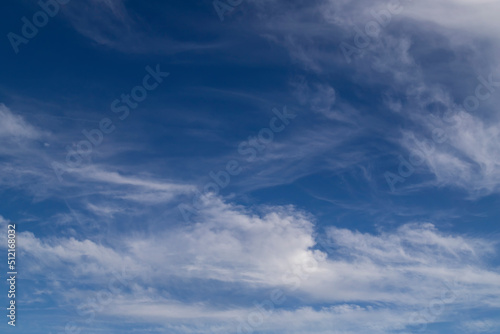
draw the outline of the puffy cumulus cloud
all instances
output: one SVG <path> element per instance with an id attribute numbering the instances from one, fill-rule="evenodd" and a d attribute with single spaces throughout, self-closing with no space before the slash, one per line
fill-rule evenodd
<path id="1" fill-rule="evenodd" d="M 241 207 L 229 205 L 216 198 L 205 197 L 200 213 L 201 221 L 191 226 L 149 235 L 135 235 L 120 241 L 120 248 L 129 260 L 116 258 L 116 252 L 107 246 L 97 244 L 90 240 L 60 239 L 45 241 L 40 240 L 30 233 L 24 233 L 20 235 L 26 246 L 24 250 L 35 257 L 39 254 L 46 254 L 36 267 L 40 268 L 53 263 L 70 261 L 77 264 L 81 256 L 85 256 L 89 262 L 96 260 L 96 271 L 103 268 L 130 262 L 130 268 L 133 262 L 142 263 L 152 270 L 151 274 L 160 280 L 165 275 L 217 280 L 229 282 L 246 282 L 254 284 L 267 285 L 279 284 L 282 274 L 291 264 L 322 256 L 320 252 L 311 250 L 314 245 L 313 226 L 306 216 L 290 207 L 269 209 L 261 216 L 246 213 Z M 98 254 L 106 255 L 99 259 Z"/>
<path id="2" fill-rule="evenodd" d="M 241 207 L 229 205 L 216 198 L 206 197 L 200 210 L 200 222 L 188 228 L 177 231 L 170 231 L 153 239 L 149 238 L 131 240 L 128 244 L 131 249 L 141 260 L 158 265 L 167 262 L 175 265 L 177 275 L 232 282 L 245 282 L 262 285 L 274 285 L 280 282 L 282 274 L 291 264 L 314 259 L 315 255 L 320 256 L 319 252 L 313 252 L 310 248 L 314 247 L 313 226 L 308 217 L 290 207 L 278 208 L 269 208 L 261 216 L 247 212 Z"/>
<path id="3" fill-rule="evenodd" d="M 82 279 L 88 282 L 95 276 L 96 287 L 106 281 L 103 276 L 127 267 L 133 279 L 126 282 L 122 290 L 107 294 L 106 305 L 100 312 L 105 316 L 132 319 L 138 323 L 153 323 L 175 332 L 220 332 L 235 331 L 243 323 L 246 327 L 256 311 L 254 304 L 246 299 L 235 301 L 233 296 L 224 303 L 226 294 L 255 294 L 258 302 L 267 302 L 267 310 L 272 306 L 273 312 L 261 311 L 263 321 L 252 325 L 255 331 L 302 333 L 385 333 L 390 330 L 402 330 L 411 325 L 418 326 L 428 322 L 446 321 L 453 312 L 474 307 L 499 308 L 500 274 L 489 262 L 497 254 L 496 241 L 440 232 L 431 224 L 409 224 L 392 231 L 372 234 L 331 227 L 326 232 L 327 245 L 317 245 L 312 217 L 291 207 L 264 207 L 257 211 L 223 202 L 218 197 L 205 197 L 200 205 L 200 217 L 196 223 L 155 233 L 135 233 L 107 246 L 92 241 L 60 238 L 41 240 L 26 231 L 18 235 L 27 269 L 47 276 L 45 268 L 51 267 L 60 279 L 74 282 L 70 297 L 85 300 L 85 291 L 80 285 Z M 171 294 L 169 282 L 174 281 L 176 287 L 192 291 L 194 295 L 189 301 L 180 300 Z M 296 302 L 285 307 L 282 301 L 269 306 L 273 289 L 280 289 L 283 299 Z M 433 303 L 440 303 L 440 313 L 428 315 Z M 210 302 L 215 293 L 218 301 Z"/>

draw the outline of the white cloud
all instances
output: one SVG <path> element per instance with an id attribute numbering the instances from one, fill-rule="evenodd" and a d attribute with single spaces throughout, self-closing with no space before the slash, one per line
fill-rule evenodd
<path id="1" fill-rule="evenodd" d="M 468 193 L 472 199 L 500 191 L 500 150 L 497 144 L 500 139 L 500 123 L 496 118 L 484 120 L 477 115 L 468 114 L 447 99 L 440 102 L 445 104 L 446 111 L 443 115 L 423 117 L 416 117 L 417 122 L 424 126 L 426 135 L 418 135 L 413 132 L 403 132 L 402 142 L 403 146 L 416 156 L 422 158 L 436 179 L 434 185 L 460 188 Z M 449 121 L 446 112 L 456 112 L 456 116 Z"/>
<path id="2" fill-rule="evenodd" d="M 496 32 L 500 27 L 496 14 L 500 9 L 500 4 L 494 0 L 452 0 L 432 1 L 426 0 L 424 1 L 414 1 L 408 5 L 408 10 L 404 13 L 405 15 L 419 20 L 423 22 L 432 22 L 447 28 L 459 30 L 467 34 L 472 33 L 496 39 L 499 42 Z"/>
<path id="3" fill-rule="evenodd" d="M 126 2 L 122 0 L 93 0 L 85 2 L 74 2 L 65 8 L 64 14 L 77 32 L 86 37 L 97 44 L 128 53 L 162 53 L 171 54 L 188 50 L 203 49 L 218 47 L 216 44 L 178 41 L 172 39 L 161 33 L 155 33 L 153 29 L 148 25 L 148 21 L 137 13 L 131 13 L 127 7 Z"/>
<path id="4" fill-rule="evenodd" d="M 8 108 L 4 104 L 0 104 L 0 138 L 11 141 L 28 140 L 35 140 L 40 138 L 44 136 L 44 133 L 27 122 L 26 122 L 22 116 L 15 114 Z"/>
<path id="5" fill-rule="evenodd" d="M 193 193 L 197 189 L 193 185 L 177 183 L 166 180 L 157 179 L 150 176 L 140 175 L 134 175 L 126 176 L 116 171 L 112 171 L 109 167 L 97 166 L 90 166 L 88 167 L 78 168 L 67 170 L 76 178 L 84 182 L 89 182 L 102 185 L 107 185 L 106 191 L 101 193 L 109 198 L 122 199 L 138 203 L 160 204 L 168 202 L 183 194 Z"/>
<path id="6" fill-rule="evenodd" d="M 185 284 L 193 293 L 199 289 L 192 280 L 225 283 L 224 291 L 211 291 L 221 298 L 233 289 L 240 291 L 260 291 L 258 296 L 266 296 L 273 287 L 283 289 L 286 297 L 299 300 L 302 305 L 288 310 L 278 308 L 258 329 L 271 331 L 282 330 L 293 333 L 326 333 L 329 325 L 336 322 L 338 333 L 384 333 L 389 330 L 402 329 L 410 323 L 417 324 L 423 320 L 412 319 L 412 314 L 426 311 L 433 299 L 446 299 L 444 311 L 431 320 L 444 319 L 455 310 L 476 307 L 499 308 L 500 274 L 488 261 L 498 255 L 495 241 L 440 232 L 431 224 L 410 224 L 376 235 L 331 227 L 326 232 L 333 248 L 326 259 L 324 251 L 312 250 L 315 245 L 313 218 L 290 207 L 270 207 L 261 209 L 259 214 L 243 207 L 227 204 L 214 197 L 205 197 L 201 209 L 199 223 L 152 233 L 133 233 L 106 247 L 89 240 L 61 239 L 41 240 L 26 232 L 18 235 L 24 251 L 34 261 L 25 267 L 43 276 L 48 266 L 62 279 L 76 279 L 83 274 L 88 279 L 98 277 L 94 283 L 102 282 L 106 274 L 126 266 L 135 277 L 121 293 L 111 296 L 102 314 L 120 318 L 134 317 L 135 321 L 168 325 L 180 332 L 200 332 L 216 323 L 222 326 L 221 332 L 233 330 L 253 309 L 252 303 L 235 306 L 236 301 L 213 304 L 204 299 L 187 303 L 169 296 L 169 283 L 173 278 Z M 314 307 L 319 304 L 331 306 Z"/>

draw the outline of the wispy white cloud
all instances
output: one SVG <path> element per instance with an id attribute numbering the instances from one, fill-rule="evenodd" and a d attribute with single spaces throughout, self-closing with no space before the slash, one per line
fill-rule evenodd
<path id="1" fill-rule="evenodd" d="M 104 46 L 124 52 L 131 53 L 143 53 L 170 54 L 192 50 L 208 49 L 220 46 L 215 42 L 211 43 L 191 42 L 177 41 L 151 28 L 146 20 L 141 18 L 139 14 L 130 12 L 126 3 L 122 0 L 92 0 L 84 2 L 72 2 L 70 6 L 65 7 L 65 14 L 69 21 L 78 32 L 99 45 Z"/>
<path id="2" fill-rule="evenodd" d="M 34 140 L 39 139 L 47 135 L 47 134 L 28 123 L 22 116 L 14 114 L 12 111 L 3 104 L 0 104 L 0 137 L 4 140 L 12 141 L 29 140 Z"/>
<path id="3" fill-rule="evenodd" d="M 435 178 L 434 186 L 448 186 L 462 189 L 472 198 L 476 198 L 500 191 L 500 151 L 496 144 L 500 138 L 500 119 L 495 115 L 489 115 L 485 117 L 480 114 L 466 112 L 462 106 L 458 105 L 445 93 L 429 94 L 431 98 L 428 102 L 420 102 L 425 105 L 436 103 L 442 106 L 444 112 L 437 114 L 425 113 L 418 111 L 411 117 L 425 130 L 421 132 L 403 131 L 401 139 L 401 143 L 409 152 L 423 161 Z"/>
<path id="4" fill-rule="evenodd" d="M 154 175 L 147 175 L 138 168 L 116 167 L 109 158 L 103 157 L 103 163 L 99 164 L 90 163 L 80 168 L 68 168 L 65 172 L 66 179 L 62 182 L 57 178 L 56 171 L 51 167 L 54 162 L 64 161 L 59 152 L 48 143 L 57 143 L 64 140 L 64 134 L 55 135 L 49 130 L 39 128 L 18 114 L 12 111 L 4 105 L 0 105 L 0 116 L 2 120 L 0 127 L 0 137 L 4 142 L 9 144 L 0 148 L 0 155 L 7 158 L 0 166 L 0 187 L 9 188 L 13 187 L 17 190 L 26 192 L 36 200 L 41 200 L 49 198 L 62 199 L 83 194 L 96 194 L 113 199 L 122 199 L 137 203 L 166 203 L 181 195 L 194 191 L 194 186 L 174 181 L 161 179 Z"/>

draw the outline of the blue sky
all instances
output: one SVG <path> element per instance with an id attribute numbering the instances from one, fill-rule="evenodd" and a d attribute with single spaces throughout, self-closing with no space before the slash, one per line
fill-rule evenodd
<path id="1" fill-rule="evenodd" d="M 38 1 L 21 0 L 4 5 L 0 27 L 3 34 L 0 85 L 0 226 L 5 231 L 9 223 L 16 223 L 18 256 L 17 329 L 1 322 L 2 332 L 35 333 L 350 333 L 500 333 L 500 283 L 498 229 L 500 195 L 500 126 L 499 3 L 492 0 L 354 1 L 340 0 L 302 1 L 260 0 L 134 1 L 130 0 Z M 2 278 L 7 271 L 6 261 L 1 262 Z M 0 247 L 6 252 L 6 236 Z"/>

